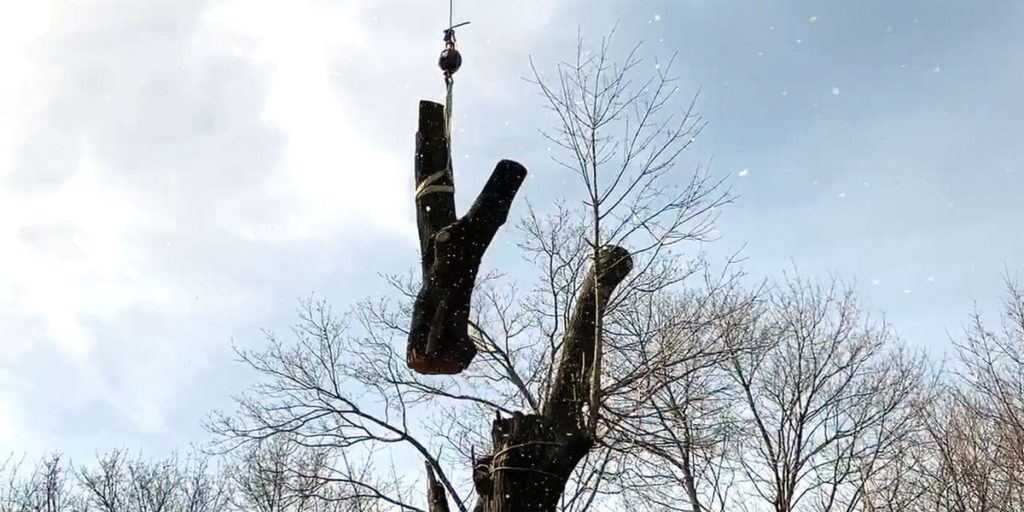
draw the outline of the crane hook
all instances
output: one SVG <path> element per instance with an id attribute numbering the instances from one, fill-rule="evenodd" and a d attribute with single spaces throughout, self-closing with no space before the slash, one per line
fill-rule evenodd
<path id="1" fill-rule="evenodd" d="M 469 22 L 465 22 L 458 25 L 453 25 L 444 31 L 444 40 L 445 46 L 440 55 L 438 63 L 445 76 L 446 80 L 450 80 L 452 75 L 459 70 L 462 64 L 462 56 L 456 48 L 455 28 L 461 27 L 469 24 Z"/>

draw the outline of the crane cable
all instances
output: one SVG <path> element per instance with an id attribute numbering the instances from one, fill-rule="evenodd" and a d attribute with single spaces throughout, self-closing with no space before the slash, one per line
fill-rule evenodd
<path id="1" fill-rule="evenodd" d="M 453 75 L 461 67 L 461 56 L 456 48 L 455 28 L 461 27 L 469 24 L 469 22 L 464 22 L 457 25 L 454 24 L 453 7 L 454 0 L 449 0 L 449 20 L 448 27 L 444 32 L 445 49 L 443 50 L 439 64 L 443 71 L 446 87 L 446 101 L 445 105 L 446 119 L 446 131 L 450 142 L 451 132 Z M 446 62 L 446 58 L 451 55 L 453 62 Z"/>
<path id="2" fill-rule="evenodd" d="M 434 183 L 447 176 L 453 183 L 452 174 L 452 114 L 454 74 L 461 66 L 462 58 L 456 47 L 455 29 L 469 24 L 469 22 L 464 22 L 457 25 L 453 23 L 453 0 L 449 0 L 449 22 L 448 27 L 444 32 L 444 48 L 441 53 L 438 63 L 443 72 L 446 89 L 445 107 L 445 130 L 447 159 L 445 168 L 427 177 L 417 188 L 415 198 L 418 199 L 427 194 L 441 192 L 454 193 L 454 185 L 435 185 Z"/>

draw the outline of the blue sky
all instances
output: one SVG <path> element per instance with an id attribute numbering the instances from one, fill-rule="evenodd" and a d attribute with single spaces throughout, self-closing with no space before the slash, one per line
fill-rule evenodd
<path id="1" fill-rule="evenodd" d="M 315 292 L 339 308 L 384 288 L 376 272 L 406 272 L 418 260 L 411 206 L 411 169 L 417 100 L 443 95 L 435 64 L 447 1 L 97 0 L 5 3 L 0 12 L 0 286 L 0 453 L 62 449 L 79 458 L 118 446 L 159 454 L 204 439 L 198 423 L 211 408 L 225 408 L 248 379 L 229 351 L 232 341 L 248 347 L 262 343 L 260 329 L 287 330 L 298 300 Z M 718 226 L 722 240 L 703 248 L 716 259 L 742 248 L 746 269 L 755 277 L 775 278 L 788 268 L 819 277 L 834 273 L 855 282 L 872 310 L 885 315 L 907 341 L 939 354 L 975 304 L 994 313 L 1003 273 L 1024 273 L 1023 130 L 1024 108 L 1024 3 L 1009 1 L 557 1 L 456 2 L 456 18 L 473 21 L 458 33 L 466 64 L 457 76 L 455 149 L 459 204 L 466 205 L 499 158 L 518 159 L 532 170 L 521 197 L 541 206 L 573 190 L 574 181 L 553 165 L 537 128 L 549 123 L 535 89 L 525 81 L 531 56 L 543 69 L 573 54 L 577 27 L 591 41 L 616 25 L 619 49 L 640 41 L 649 70 L 678 50 L 675 70 L 684 94 L 702 90 L 698 108 L 709 124 L 682 164 L 681 174 L 714 157 L 712 171 L 728 178 L 740 198 L 724 211 Z M 513 230 L 503 230 L 489 259 L 520 271 Z"/>

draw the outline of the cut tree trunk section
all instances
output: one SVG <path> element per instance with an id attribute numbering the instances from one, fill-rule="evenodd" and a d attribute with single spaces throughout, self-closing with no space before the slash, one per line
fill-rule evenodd
<path id="1" fill-rule="evenodd" d="M 417 190 L 415 202 L 421 251 L 422 284 L 415 301 L 407 349 L 407 364 L 415 371 L 422 374 L 458 374 L 468 366 L 477 353 L 474 341 L 469 335 L 469 314 L 472 293 L 483 256 L 499 228 L 505 223 L 513 200 L 528 173 L 523 166 L 508 159 L 499 162 L 475 202 L 463 217 L 456 218 L 454 199 L 454 183 L 449 165 L 449 141 L 445 131 L 444 106 L 433 102 L 420 101 L 419 128 L 416 141 L 415 178 Z"/>

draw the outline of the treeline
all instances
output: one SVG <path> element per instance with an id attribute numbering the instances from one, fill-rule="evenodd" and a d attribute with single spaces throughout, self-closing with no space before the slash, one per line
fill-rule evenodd
<path id="1" fill-rule="evenodd" d="M 942 511 L 1024 511 L 1024 300 L 1020 287 L 1008 281 L 1000 326 L 987 326 L 978 312 L 970 316 L 963 332 L 951 340 L 949 357 L 943 361 L 901 343 L 884 323 L 871 321 L 859 307 L 851 289 L 792 279 L 735 309 L 713 328 L 704 363 L 688 367 L 688 375 L 668 379 L 654 375 L 641 400 L 627 400 L 620 413 L 622 448 L 645 454 L 616 468 L 605 489 L 623 493 L 633 509 L 703 511 Z M 699 340 L 696 330 L 685 337 Z"/>
<path id="2" fill-rule="evenodd" d="M 78 466 L 59 454 L 51 454 L 29 465 L 22 459 L 9 458 L 1 465 L 3 480 L 0 486 L 0 511 L 7 512 L 279 512 L 345 512 L 387 510 L 360 496 L 358 490 L 331 480 L 326 461 L 326 451 L 302 448 L 292 442 L 270 441 L 235 451 L 227 456 L 194 453 L 185 457 L 171 456 L 158 461 L 131 455 L 124 451 L 115 451 L 100 456 L 89 464 Z"/>
<path id="3" fill-rule="evenodd" d="M 1024 293 L 1008 282 L 1001 325 L 993 329 L 975 313 L 952 343 L 952 358 L 939 364 L 899 343 L 885 324 L 869 320 L 849 288 L 791 279 L 778 286 L 743 292 L 725 286 L 684 295 L 651 294 L 609 315 L 609 337 L 615 357 L 609 358 L 601 443 L 577 469 L 562 502 L 562 510 L 797 511 L 1024 511 Z M 278 381 L 295 402 L 289 402 L 264 387 L 255 402 L 241 403 L 240 412 L 210 422 L 220 454 L 149 460 L 117 451 L 80 466 L 56 454 L 32 463 L 11 458 L 3 465 L 0 511 L 201 512 L 205 511 L 332 512 L 423 509 L 422 482 L 407 480 L 411 462 L 385 464 L 360 449 L 372 440 L 394 445 L 416 435 L 403 411 L 415 404 L 461 402 L 451 388 L 433 387 L 411 374 L 395 375 L 401 364 L 370 358 L 387 354 L 365 337 L 355 349 L 328 311 L 309 305 L 293 345 L 271 340 L 271 349 L 247 360 L 264 375 L 313 376 L 318 369 L 335 368 L 337 375 L 319 374 L 316 379 L 355 382 L 394 400 L 404 400 L 402 417 L 384 425 L 405 425 L 406 430 L 375 432 L 353 418 L 377 418 L 368 410 L 347 410 L 320 397 L 304 396 L 299 380 Z M 429 438 L 454 449 L 486 448 L 487 440 L 472 439 L 475 415 L 491 414 L 506 403 L 494 392 L 480 395 L 481 406 L 425 419 L 434 428 Z M 309 426 L 262 416 L 262 428 L 245 430 L 239 426 L 270 411 L 328 412 L 331 428 L 313 432 Z M 359 319 L 387 321 L 389 317 L 368 304 Z M 472 459 L 455 455 L 451 467 L 467 467 Z M 387 395 L 396 382 L 415 388 Z M 321 366 L 327 353 L 337 358 L 337 366 Z"/>

